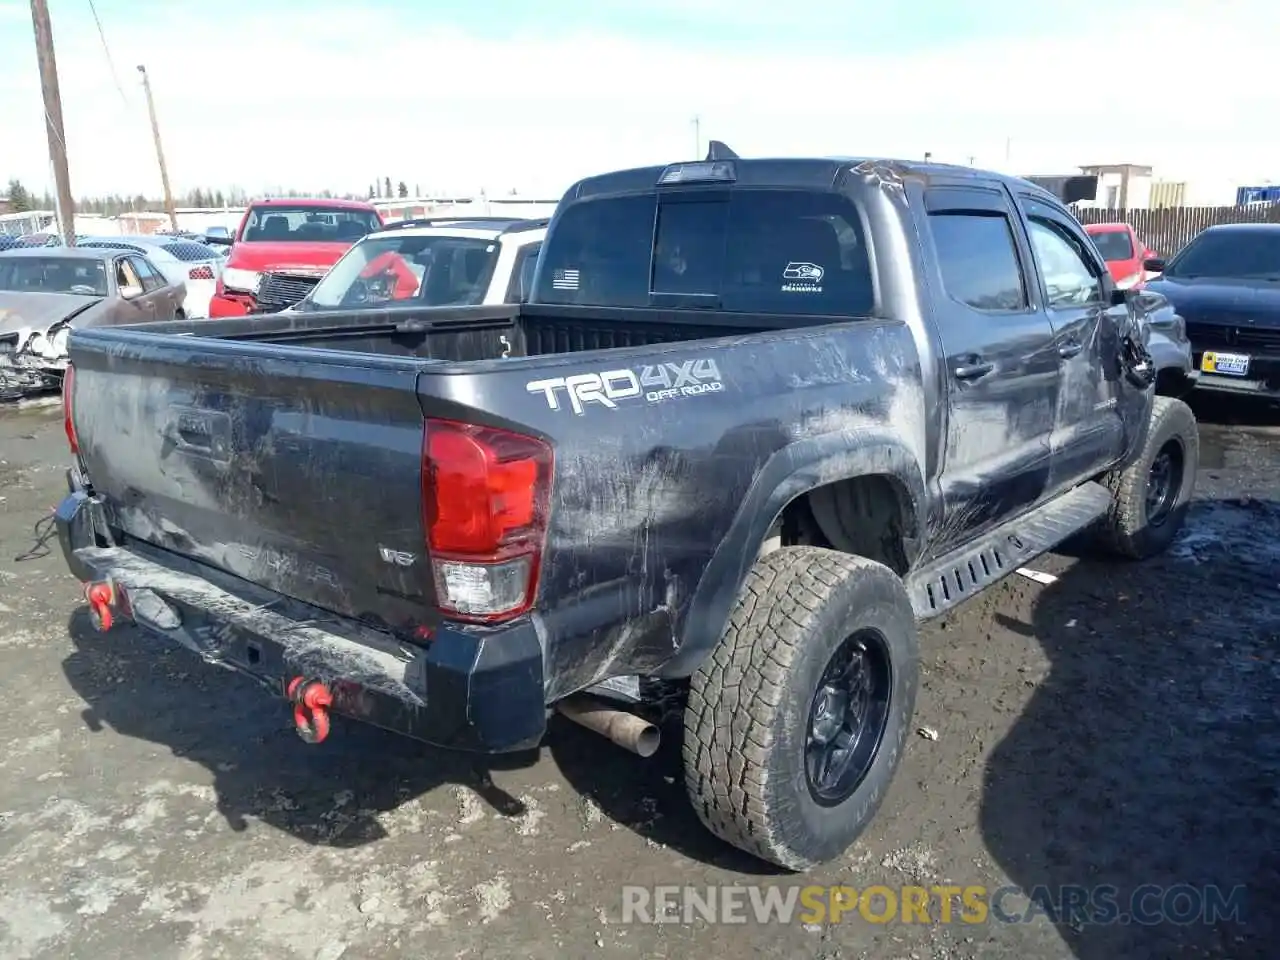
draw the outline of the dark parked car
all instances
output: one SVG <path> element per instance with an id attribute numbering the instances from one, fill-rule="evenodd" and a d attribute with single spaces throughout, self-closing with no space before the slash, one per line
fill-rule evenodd
<path id="1" fill-rule="evenodd" d="M 126 618 L 212 662 L 246 673 L 288 700 L 304 740 L 325 740 L 333 711 L 439 744 L 493 753 L 537 746 L 553 709 L 646 756 L 660 734 L 643 716 L 653 679 L 687 684 L 683 767 L 690 800 L 710 831 L 759 857 L 797 870 L 840 856 L 874 817 L 910 737 L 919 675 L 916 622 L 943 614 L 1077 531 L 1091 530 L 1118 556 L 1144 558 L 1166 549 L 1180 528 L 1199 462 L 1196 420 L 1183 402 L 1154 394 L 1155 365 L 1144 349 L 1142 300 L 1117 289 L 1081 227 L 1056 198 L 1027 182 L 967 169 L 876 160 L 741 160 L 717 144 L 707 161 L 605 174 L 573 185 L 549 226 L 528 304 L 284 314 L 74 333 L 64 402 L 74 464 L 56 520 L 63 551 L 101 629 Z M 1053 250 L 1052 285 L 1040 259 Z"/>
<path id="2" fill-rule="evenodd" d="M 1280 396 L 1280 224 L 1232 224 L 1207 227 L 1167 263 L 1160 260 L 1148 261 L 1147 268 L 1164 274 L 1146 285 L 1146 290 L 1165 296 L 1184 319 L 1199 375 L 1197 388 L 1257 395 Z"/>

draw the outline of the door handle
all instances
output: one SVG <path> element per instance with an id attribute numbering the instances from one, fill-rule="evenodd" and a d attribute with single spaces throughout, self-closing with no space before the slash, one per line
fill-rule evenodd
<path id="1" fill-rule="evenodd" d="M 975 361 L 975 362 L 954 367 L 953 374 L 959 380 L 972 380 L 980 378 L 992 372 L 996 365 L 992 362 L 983 362 Z"/>
<path id="2" fill-rule="evenodd" d="M 1059 356 L 1065 359 L 1073 358 L 1082 352 L 1083 346 L 1081 343 L 1072 341 L 1061 345 L 1058 349 Z"/>

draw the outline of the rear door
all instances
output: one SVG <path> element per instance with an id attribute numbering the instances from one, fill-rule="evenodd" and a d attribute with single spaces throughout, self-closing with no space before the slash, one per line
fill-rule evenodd
<path id="1" fill-rule="evenodd" d="M 943 347 L 949 406 L 945 458 L 940 478 L 945 513 L 939 548 L 944 548 L 986 530 L 1036 504 L 1046 494 L 1051 464 L 1050 440 L 1054 424 L 1061 374 L 1052 329 L 1028 281 L 1028 255 L 1008 193 L 997 187 L 966 186 L 934 186 L 924 193 L 935 278 L 934 308 Z"/>
<path id="2" fill-rule="evenodd" d="M 176 312 L 180 305 L 179 288 L 170 283 L 148 258 L 140 254 L 134 254 L 128 259 L 142 280 L 145 296 L 151 304 L 150 308 L 156 320 L 171 320 L 175 318 Z"/>
<path id="3" fill-rule="evenodd" d="M 115 313 L 117 323 L 130 324 L 149 322 L 155 319 L 154 304 L 146 292 L 142 279 L 129 255 L 121 254 L 113 259 L 113 269 L 115 273 L 117 288 L 121 293 L 120 309 Z M 125 299 L 122 292 L 127 288 L 133 288 L 138 293 Z"/>
<path id="4" fill-rule="evenodd" d="M 1037 282 L 1054 338 L 1054 350 L 1061 365 L 1062 383 L 1053 434 L 1054 470 L 1050 493 L 1056 493 L 1090 476 L 1119 455 L 1125 440 L 1118 402 L 1120 386 L 1115 370 L 1120 334 L 1128 315 L 1128 307 L 1109 305 L 1105 263 L 1098 258 L 1083 229 L 1065 210 L 1040 198 L 1022 193 L 1019 198 L 1036 268 Z"/>

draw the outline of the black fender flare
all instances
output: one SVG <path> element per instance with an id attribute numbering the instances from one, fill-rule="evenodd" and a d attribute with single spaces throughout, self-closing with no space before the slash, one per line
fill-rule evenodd
<path id="1" fill-rule="evenodd" d="M 811 490 L 841 480 L 883 475 L 898 490 L 907 523 L 908 563 L 916 559 L 923 543 L 923 526 L 926 521 L 926 487 L 918 459 L 898 437 L 874 430 L 825 434 L 789 444 L 772 454 L 757 474 L 733 520 L 702 575 L 677 630 L 677 652 L 656 672 L 659 677 L 685 677 L 694 673 L 719 640 L 745 577 L 756 559 L 768 533 L 789 503 Z"/>

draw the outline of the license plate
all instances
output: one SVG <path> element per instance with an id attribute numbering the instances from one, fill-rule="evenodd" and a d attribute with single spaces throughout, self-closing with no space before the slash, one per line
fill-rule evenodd
<path id="1" fill-rule="evenodd" d="M 1200 366 L 1202 372 L 1213 373 L 1235 376 L 1247 376 L 1251 357 L 1247 354 L 1229 353 L 1207 351 L 1203 354 Z"/>

